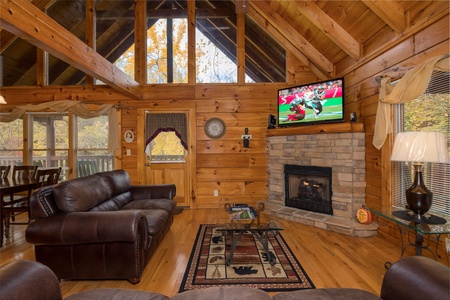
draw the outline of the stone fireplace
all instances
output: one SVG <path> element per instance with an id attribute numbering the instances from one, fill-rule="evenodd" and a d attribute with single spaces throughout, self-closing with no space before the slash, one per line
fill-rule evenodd
<path id="1" fill-rule="evenodd" d="M 376 225 L 361 225 L 355 221 L 356 212 L 365 202 L 365 135 L 362 131 L 353 133 L 328 133 L 278 136 L 268 136 L 267 140 L 268 146 L 268 162 L 269 198 L 267 202 L 270 212 L 280 217 L 305 224 L 350 235 L 361 236 L 369 236 L 376 235 Z M 286 180 L 285 168 L 290 169 L 292 165 L 307 167 L 313 170 L 320 168 L 327 168 L 331 169 L 330 188 L 330 207 L 331 213 L 326 212 L 314 211 L 291 207 L 287 205 L 286 196 L 290 197 L 285 184 Z M 317 185 L 324 184 L 313 175 L 299 176 L 293 179 L 300 182 L 303 178 L 308 181 L 315 181 Z"/>
<path id="2" fill-rule="evenodd" d="M 291 207 L 309 211 L 333 215 L 331 196 L 332 192 L 331 188 L 332 182 L 332 168 L 326 167 L 292 165 L 284 164 L 285 184 L 285 204 L 287 207 Z"/>

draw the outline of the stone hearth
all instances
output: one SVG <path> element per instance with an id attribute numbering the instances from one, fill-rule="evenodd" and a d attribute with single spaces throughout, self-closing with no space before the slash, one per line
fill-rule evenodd
<path id="1" fill-rule="evenodd" d="M 349 235 L 364 237 L 376 235 L 377 228 L 374 224 L 362 225 L 355 221 L 356 212 L 365 202 L 365 133 L 332 133 L 278 136 L 267 137 L 269 159 L 268 164 L 269 188 L 269 198 L 267 202 L 268 212 L 282 218 L 308 225 Z M 285 187 L 284 164 L 294 165 L 332 167 L 332 197 L 333 215 L 311 212 L 285 206 Z"/>

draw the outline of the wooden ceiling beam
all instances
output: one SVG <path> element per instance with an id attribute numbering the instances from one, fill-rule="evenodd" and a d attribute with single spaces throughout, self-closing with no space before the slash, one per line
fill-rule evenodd
<path id="1" fill-rule="evenodd" d="M 183 9 L 179 9 L 173 10 L 174 9 L 154 8 L 147 8 L 147 19 L 157 19 L 155 20 L 164 19 L 187 18 L 188 14 L 187 10 Z M 199 8 L 196 11 L 196 19 L 206 19 L 229 18 L 235 15 L 234 11 L 227 9 L 200 8 Z M 134 10 L 129 10 L 125 12 L 121 11 L 97 10 L 98 16 L 98 20 L 134 19 Z"/>
<path id="2" fill-rule="evenodd" d="M 59 24 L 26 0 L 0 0 L 0 27 L 1 27 L 41 49 L 44 50 L 87 74 L 99 79 L 113 88 L 121 92 L 128 94 L 131 98 L 140 99 L 143 97 L 141 86 L 133 79 L 96 52 Z"/>
<path id="3" fill-rule="evenodd" d="M 351 57 L 355 60 L 360 59 L 361 55 L 361 45 L 346 31 L 336 22 L 329 16 L 318 6 L 314 2 L 310 1 L 300 1 L 294 3 L 301 14 L 304 16 L 317 27 L 330 39 Z"/>
<path id="4" fill-rule="evenodd" d="M 333 74 L 333 64 L 315 48 L 294 28 L 281 16 L 264 1 L 250 1 L 249 9 L 249 13 L 251 16 L 257 13 L 264 17 L 266 23 L 268 23 L 272 26 L 288 41 L 303 54 L 319 69 L 330 76 Z M 304 61 L 304 57 L 299 57 L 300 61 Z M 274 35 L 273 31 L 271 34 Z"/>
<path id="5" fill-rule="evenodd" d="M 292 42 L 284 37 L 279 31 L 279 30 L 274 27 L 260 14 L 250 5 L 248 8 L 248 13 L 256 23 L 269 33 L 275 39 L 296 57 L 315 74 L 318 78 L 323 79 L 328 79 L 331 75 L 330 73 L 326 73 L 321 70 L 310 61 Z"/>
<path id="6" fill-rule="evenodd" d="M 3 51 L 3 50 L 7 48 L 17 37 L 2 28 L 0 28 L 0 55 Z M 38 8 L 43 11 L 45 11 L 49 6 L 55 2 L 55 0 L 33 0 L 32 3 Z"/>
<path id="7" fill-rule="evenodd" d="M 390 27 L 397 33 L 403 33 L 406 28 L 406 23 L 405 12 L 403 8 L 397 3 L 399 1 L 384 0 L 386 1 L 370 0 L 362 0 L 362 2 Z"/>

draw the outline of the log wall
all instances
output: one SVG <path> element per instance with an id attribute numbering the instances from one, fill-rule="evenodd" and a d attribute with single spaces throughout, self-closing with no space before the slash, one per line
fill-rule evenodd
<path id="1" fill-rule="evenodd" d="M 122 104 L 131 108 L 121 112 L 121 123 L 122 137 L 125 130 L 137 130 L 137 108 L 150 109 L 156 105 L 164 105 L 175 107 L 185 101 L 193 102 L 196 108 L 196 177 L 192 192 L 193 201 L 191 203 L 193 207 L 219 207 L 225 202 L 245 202 L 250 203 L 267 198 L 267 152 L 266 138 L 268 114 L 276 114 L 276 89 L 298 83 L 310 82 L 315 76 L 310 72 L 303 70 L 304 74 L 301 78 L 290 76 L 291 84 L 249 84 L 242 85 L 224 84 L 148 86 L 143 89 L 144 100 L 130 100 L 123 94 L 107 87 L 86 88 L 82 87 L 53 87 L 33 88 L 15 87 L 2 89 L 2 93 L 8 99 L 14 99 L 14 105 L 44 102 L 59 99 L 69 99 Z M 351 63 L 346 61 L 336 67 L 336 76 L 345 76 L 346 88 L 346 112 L 356 112 L 360 123 L 364 124 L 366 139 L 366 204 L 374 208 L 380 208 L 385 205 L 389 205 L 390 167 L 388 156 L 391 144 L 389 140 L 380 152 L 372 146 L 378 95 L 378 87 L 375 78 L 380 75 L 398 76 L 418 64 L 432 57 L 450 52 L 449 45 L 449 16 L 447 15 L 437 21 L 429 24 L 413 34 L 401 37 L 384 49 L 378 51 L 370 60 Z M 137 143 L 122 145 L 121 166 L 130 173 L 133 182 L 139 182 L 139 166 L 137 162 Z M 204 123 L 211 117 L 221 117 L 228 127 L 225 136 L 218 140 L 209 140 L 204 133 Z M 248 128 L 253 137 L 250 143 L 250 148 L 243 148 L 240 135 L 244 133 L 244 128 Z M 394 231 L 390 226 L 380 230 L 390 235 Z M 131 149 L 133 155 L 125 156 L 125 147 Z M 219 197 L 214 197 L 212 192 L 219 189 Z M 2 106 L 2 110 L 10 108 L 10 104 Z M 287 69 L 298 69 L 297 64 Z M 287 60 L 296 64 L 295 59 Z"/>

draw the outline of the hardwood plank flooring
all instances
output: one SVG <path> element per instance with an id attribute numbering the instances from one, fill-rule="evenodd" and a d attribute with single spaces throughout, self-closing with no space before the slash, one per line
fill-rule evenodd
<path id="1" fill-rule="evenodd" d="M 384 265 L 386 261 L 394 262 L 400 258 L 400 245 L 392 242 L 382 237 L 359 238 L 340 234 L 281 219 L 275 221 L 286 230 L 280 232 L 317 288 L 328 287 L 342 287 L 359 288 L 379 295 L 382 279 L 386 271 Z M 183 277 L 197 233 L 200 224 L 214 224 L 227 221 L 227 213 L 222 209 L 199 209 L 197 210 L 184 210 L 181 214 L 176 215 L 171 230 L 167 235 L 146 267 L 139 284 L 133 285 L 124 280 L 69 281 L 64 279 L 61 284 L 64 297 L 81 291 L 99 288 L 123 288 L 158 292 L 170 296 L 177 293 Z M 0 250 L 0 265 L 19 259 L 35 260 L 33 246 L 26 243 L 24 234 L 25 226 L 16 225 L 11 227 L 11 233 Z"/>

